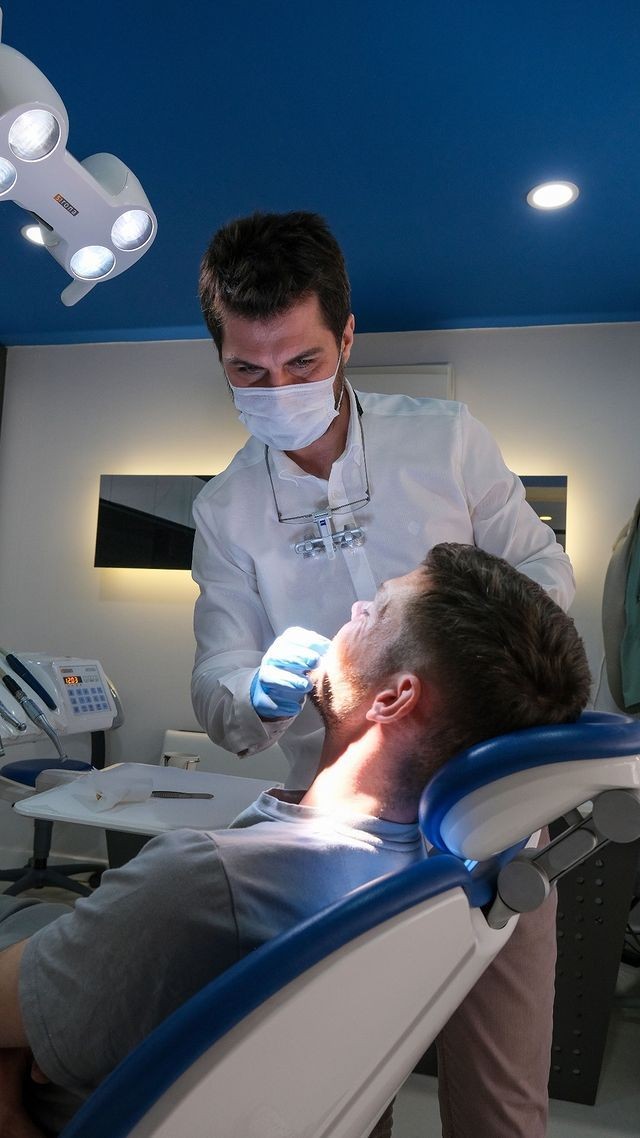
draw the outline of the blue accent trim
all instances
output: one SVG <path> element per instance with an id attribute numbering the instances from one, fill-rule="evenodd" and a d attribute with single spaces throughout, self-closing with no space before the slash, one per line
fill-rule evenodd
<path id="1" fill-rule="evenodd" d="M 362 886 L 342 900 L 255 950 L 196 994 L 155 1029 L 97 1089 L 64 1130 L 60 1138 L 123 1138 L 168 1088 L 189 1068 L 202 1054 L 265 1001 L 329 955 L 362 934 L 429 898 L 461 886 L 473 906 L 482 902 L 491 891 L 485 881 L 474 882 L 458 859 L 443 854 Z M 215 1103 L 211 1115 L 215 1120 Z"/>
<path id="2" fill-rule="evenodd" d="M 91 764 L 76 760 L 63 760 L 50 758 L 52 759 L 33 759 L 17 760 L 0 767 L 0 776 L 28 786 L 35 787 L 37 776 L 46 770 L 88 771 L 92 769 Z"/>
<path id="3" fill-rule="evenodd" d="M 452 807 L 470 792 L 506 776 L 537 766 L 583 759 L 597 759 L 629 755 L 640 752 L 640 721 L 623 715 L 592 711 L 584 713 L 576 723 L 531 728 L 506 734 L 480 743 L 459 754 L 437 773 L 423 792 L 419 812 L 420 826 L 426 838 L 438 849 L 447 852 L 448 848 L 441 832 L 443 820 Z"/>
<path id="4" fill-rule="evenodd" d="M 79 344 L 91 344 L 153 342 L 203 340 L 212 342 L 204 324 L 189 326 L 146 327 L 118 329 L 98 329 L 90 330 L 9 332 L 3 335 L 2 344 L 7 347 L 24 346 L 55 346 Z"/>
<path id="5" fill-rule="evenodd" d="M 633 310 L 615 313 L 608 312 L 520 314 L 493 317 L 463 316 L 445 320 L 430 321 L 421 331 L 433 331 L 444 330 L 451 331 L 462 330 L 466 331 L 499 329 L 506 328 L 513 329 L 535 327 L 559 327 L 580 325 L 603 325 L 625 323 L 637 323 L 640 319 L 640 311 Z M 359 323 L 359 332 L 417 331 L 413 328 L 375 328 L 367 326 L 362 319 Z"/>
<path id="6" fill-rule="evenodd" d="M 202 325 L 144 327 L 113 329 L 106 328 L 89 330 L 8 332 L 2 334 L 1 344 L 7 348 L 23 346 L 55 346 L 66 345 L 211 340 L 203 323 Z M 472 317 L 459 317 L 448 320 L 429 321 L 417 331 L 423 332 L 442 331 L 463 331 L 567 326 L 633 324 L 640 322 L 640 310 L 617 313 L 579 313 L 505 316 L 492 318 Z M 362 318 L 359 322 L 359 333 L 416 332 L 413 328 L 371 326 Z"/>
<path id="7" fill-rule="evenodd" d="M 501 868 L 515 857 L 526 846 L 529 839 L 526 837 L 514 845 L 480 862 L 471 859 L 467 859 L 461 862 L 470 875 L 474 885 L 474 906 L 480 908 L 488 906 L 494 901 L 496 894 L 495 884 Z M 458 856 L 434 847 L 429 852 L 429 858 Z"/>

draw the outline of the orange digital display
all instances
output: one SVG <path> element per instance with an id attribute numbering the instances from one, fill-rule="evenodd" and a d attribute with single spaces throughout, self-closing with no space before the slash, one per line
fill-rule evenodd
<path id="1" fill-rule="evenodd" d="M 68 685 L 76 685 L 82 682 L 82 678 L 77 675 L 68 675 L 63 677 L 64 683 Z"/>

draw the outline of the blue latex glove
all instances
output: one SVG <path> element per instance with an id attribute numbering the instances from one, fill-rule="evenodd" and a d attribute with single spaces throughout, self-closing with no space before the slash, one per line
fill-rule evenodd
<path id="1" fill-rule="evenodd" d="M 273 643 L 263 657 L 261 664 L 252 681 L 250 692 L 251 703 L 258 715 L 265 720 L 295 717 L 301 710 L 307 694 L 313 688 L 307 673 L 318 664 L 320 658 L 330 645 L 330 640 L 317 633 L 298 627 L 292 627 L 285 630 Z"/>

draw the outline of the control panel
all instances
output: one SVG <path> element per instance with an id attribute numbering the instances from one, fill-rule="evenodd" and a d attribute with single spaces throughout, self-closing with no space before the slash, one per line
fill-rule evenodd
<path id="1" fill-rule="evenodd" d="M 55 674 L 60 678 L 60 689 L 69 723 L 76 726 L 70 726 L 69 731 L 102 730 L 111 726 L 116 714 L 116 708 L 112 693 L 99 661 L 87 661 L 73 659 L 68 661 L 53 660 L 52 664 Z"/>
<path id="2" fill-rule="evenodd" d="M 53 728 L 61 736 L 75 733 L 108 730 L 118 725 L 121 720 L 121 709 L 117 693 L 105 673 L 99 661 L 72 657 L 53 657 L 38 653 L 19 652 L 8 657 L 0 655 L 0 677 L 9 676 L 46 717 Z M 12 695 L 3 681 L 0 685 L 0 739 L 3 745 L 32 741 L 42 735 L 39 729 L 25 714 L 19 700 Z"/>

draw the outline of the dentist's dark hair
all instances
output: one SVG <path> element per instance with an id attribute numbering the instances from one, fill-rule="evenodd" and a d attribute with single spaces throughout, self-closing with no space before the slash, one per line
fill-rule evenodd
<path id="1" fill-rule="evenodd" d="M 297 302 L 313 295 L 317 296 L 323 320 L 339 345 L 351 310 L 350 287 L 343 255 L 325 220 L 316 213 L 299 211 L 279 214 L 258 212 L 229 222 L 214 235 L 201 262 L 199 285 L 199 296 L 205 322 L 221 356 L 225 317 L 227 313 L 253 319 L 267 319 L 285 312 Z"/>

